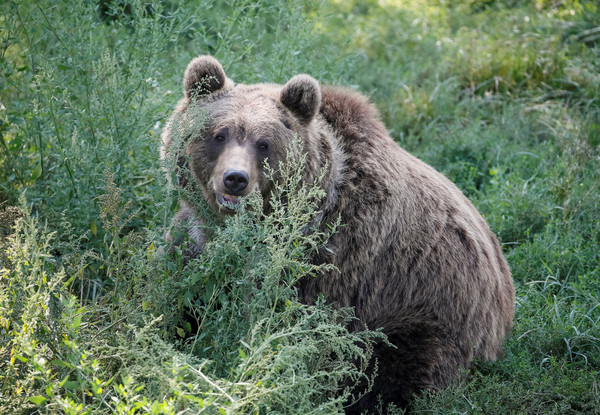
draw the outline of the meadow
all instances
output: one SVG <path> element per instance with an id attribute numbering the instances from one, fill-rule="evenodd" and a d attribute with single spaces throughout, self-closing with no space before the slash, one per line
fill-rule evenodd
<path id="1" fill-rule="evenodd" d="M 475 204 L 499 238 L 513 274 L 517 292 L 515 323 L 503 356 L 498 362 L 476 362 L 454 386 L 416 396 L 409 410 L 415 414 L 600 414 L 600 5 L 594 0 L 453 0 L 276 1 L 10 0 L 0 3 L 0 414 L 343 414 L 343 404 L 362 393 L 352 385 L 369 380 L 364 370 L 372 342 L 382 337 L 377 331 L 351 333 L 344 324 L 353 318 L 351 309 L 335 309 L 324 300 L 312 306 L 299 304 L 295 284 L 302 277 L 317 277 L 322 268 L 306 262 L 311 252 L 326 243 L 327 233 L 304 234 L 303 229 L 319 214 L 314 201 L 323 195 L 299 182 L 300 166 L 289 165 L 287 187 L 295 203 L 274 200 L 272 216 L 256 219 L 262 201 L 254 197 L 246 202 L 253 207 L 210 229 L 214 236 L 202 258 L 186 264 L 179 255 L 165 253 L 164 238 L 181 192 L 168 182 L 158 155 L 160 130 L 182 94 L 182 76 L 187 63 L 200 53 L 216 56 L 230 78 L 239 83 L 285 82 L 295 74 L 306 72 L 322 82 L 348 86 L 364 93 L 376 104 L 390 133 L 399 144 L 449 177 Z M 379 404 L 372 414 L 401 414 L 404 410 Z"/>

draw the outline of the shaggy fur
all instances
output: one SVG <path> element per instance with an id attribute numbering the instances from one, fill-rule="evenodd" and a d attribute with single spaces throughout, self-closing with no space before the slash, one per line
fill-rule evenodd
<path id="1" fill-rule="evenodd" d="M 185 115 L 196 85 L 205 85 L 199 103 L 210 115 L 210 125 L 200 137 L 191 137 L 184 148 L 195 181 L 212 210 L 218 215 L 230 214 L 227 203 L 235 203 L 237 197 L 259 190 L 267 199 L 272 189 L 262 165 L 265 158 L 273 167 L 284 158 L 289 144 L 295 134 L 302 139 L 308 156 L 305 171 L 307 183 L 313 180 L 325 165 L 328 169 L 324 184 L 327 195 L 322 207 L 322 223 L 326 224 L 340 217 L 343 225 L 315 261 L 335 264 L 337 271 L 301 282 L 300 290 L 304 301 L 309 303 L 321 293 L 338 306 L 354 306 L 359 320 L 354 324 L 354 330 L 382 328 L 395 348 L 379 344 L 375 349 L 379 370 L 373 391 L 348 409 L 349 413 L 376 406 L 378 393 L 386 401 L 405 406 L 413 393 L 426 388 L 435 389 L 446 387 L 474 358 L 494 360 L 500 356 L 503 340 L 510 330 L 514 312 L 514 290 L 510 272 L 497 240 L 482 217 L 455 185 L 442 175 L 398 146 L 389 136 L 374 107 L 364 96 L 346 89 L 320 85 L 308 75 L 297 75 L 284 86 L 267 84 L 233 86 L 216 59 L 204 56 L 192 60 L 185 74 L 185 96 L 176 111 Z M 184 204 L 174 221 L 190 223 L 190 237 L 195 241 L 194 254 L 202 249 L 204 238 L 198 225 L 200 220 L 189 205 Z M 232 172 L 247 175 L 247 185 L 241 190 L 223 184 Z M 170 123 L 163 133 L 164 152 L 168 150 L 173 132 Z M 208 77 L 219 82 L 204 82 Z"/>

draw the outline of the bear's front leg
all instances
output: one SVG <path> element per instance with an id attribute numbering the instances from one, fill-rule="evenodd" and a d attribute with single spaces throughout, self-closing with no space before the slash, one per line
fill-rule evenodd
<path id="1" fill-rule="evenodd" d="M 194 212 L 192 206 L 181 200 L 181 209 L 175 216 L 172 221 L 170 230 L 167 234 L 166 238 L 170 246 L 169 251 L 172 252 L 175 247 L 179 247 L 182 251 L 184 258 L 188 260 L 195 258 L 202 253 L 207 240 L 203 230 L 205 227 L 201 220 Z"/>

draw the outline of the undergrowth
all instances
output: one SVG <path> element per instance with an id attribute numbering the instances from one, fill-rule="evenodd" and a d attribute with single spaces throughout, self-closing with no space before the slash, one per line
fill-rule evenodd
<path id="1" fill-rule="evenodd" d="M 344 405 L 363 394 L 352 385 L 370 382 L 365 372 L 374 342 L 384 336 L 374 332 L 350 333 L 346 327 L 354 317 L 352 309 L 335 309 L 322 299 L 312 306 L 300 304 L 295 286 L 299 278 L 315 278 L 331 266 L 307 263 L 311 251 L 322 249 L 328 235 L 319 232 L 305 233 L 318 214 L 316 202 L 324 196 L 319 186 L 308 187 L 301 182 L 303 157 L 298 164 L 289 159 L 281 168 L 288 193 L 284 204 L 279 197 L 270 200 L 272 214 L 263 217 L 262 200 L 256 195 L 236 215 L 212 229 L 213 237 L 201 257 L 184 264 L 180 254 L 161 248 L 159 240 L 149 240 L 138 234 L 121 235 L 127 219 L 127 205 L 109 172 L 105 180 L 106 193 L 97 198 L 106 232 L 105 245 L 109 256 L 101 259 L 95 251 L 87 252 L 86 258 L 100 260 L 114 288 L 104 291 L 91 302 L 81 302 L 70 288 L 77 274 L 68 278 L 64 270 L 74 264 L 58 263 L 50 252 L 57 237 L 32 216 L 22 200 L 23 212 L 8 239 L 2 278 L 1 391 L 2 410 L 11 413 L 24 413 L 35 408 L 42 413 L 212 413 L 341 413 Z M 4 223 L 16 219 L 13 210 L 3 212 Z"/>
<path id="2" fill-rule="evenodd" d="M 301 413 L 338 413 L 353 391 L 345 388 L 362 376 L 361 357 L 367 359 L 374 333 L 351 334 L 343 328 L 353 311 L 332 309 L 324 301 L 310 307 L 298 303 L 293 282 L 319 272 L 306 261 L 311 249 L 321 249 L 327 235 L 302 233 L 314 208 L 307 200 L 304 211 L 257 220 L 258 205 L 210 230 L 215 234 L 203 258 L 186 264 L 178 254 L 165 252 L 161 241 L 181 195 L 170 189 L 158 160 L 158 135 L 179 96 L 183 69 L 196 54 L 214 54 L 235 82 L 284 82 L 297 73 L 358 89 L 374 100 L 391 135 L 404 147 L 447 175 L 477 206 L 503 244 L 517 287 L 517 312 L 512 336 L 507 340 L 505 356 L 497 362 L 479 362 L 454 385 L 445 390 L 420 394 L 411 405 L 411 413 L 560 414 L 600 413 L 600 191 L 600 67 L 600 9 L 596 2 L 584 0 L 520 2 L 509 0 L 439 2 L 388 0 L 314 2 L 308 1 L 77 1 L 26 0 L 0 3 L 0 377 L 0 413 Z M 400 409 L 378 406 L 372 413 L 402 413 Z"/>

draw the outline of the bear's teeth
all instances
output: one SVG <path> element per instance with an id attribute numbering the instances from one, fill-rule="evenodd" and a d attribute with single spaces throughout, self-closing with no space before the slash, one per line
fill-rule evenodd
<path id="1" fill-rule="evenodd" d="M 229 195 L 222 193 L 221 196 L 221 201 L 220 199 L 221 204 L 225 204 L 236 205 L 238 202 L 238 196 Z"/>

